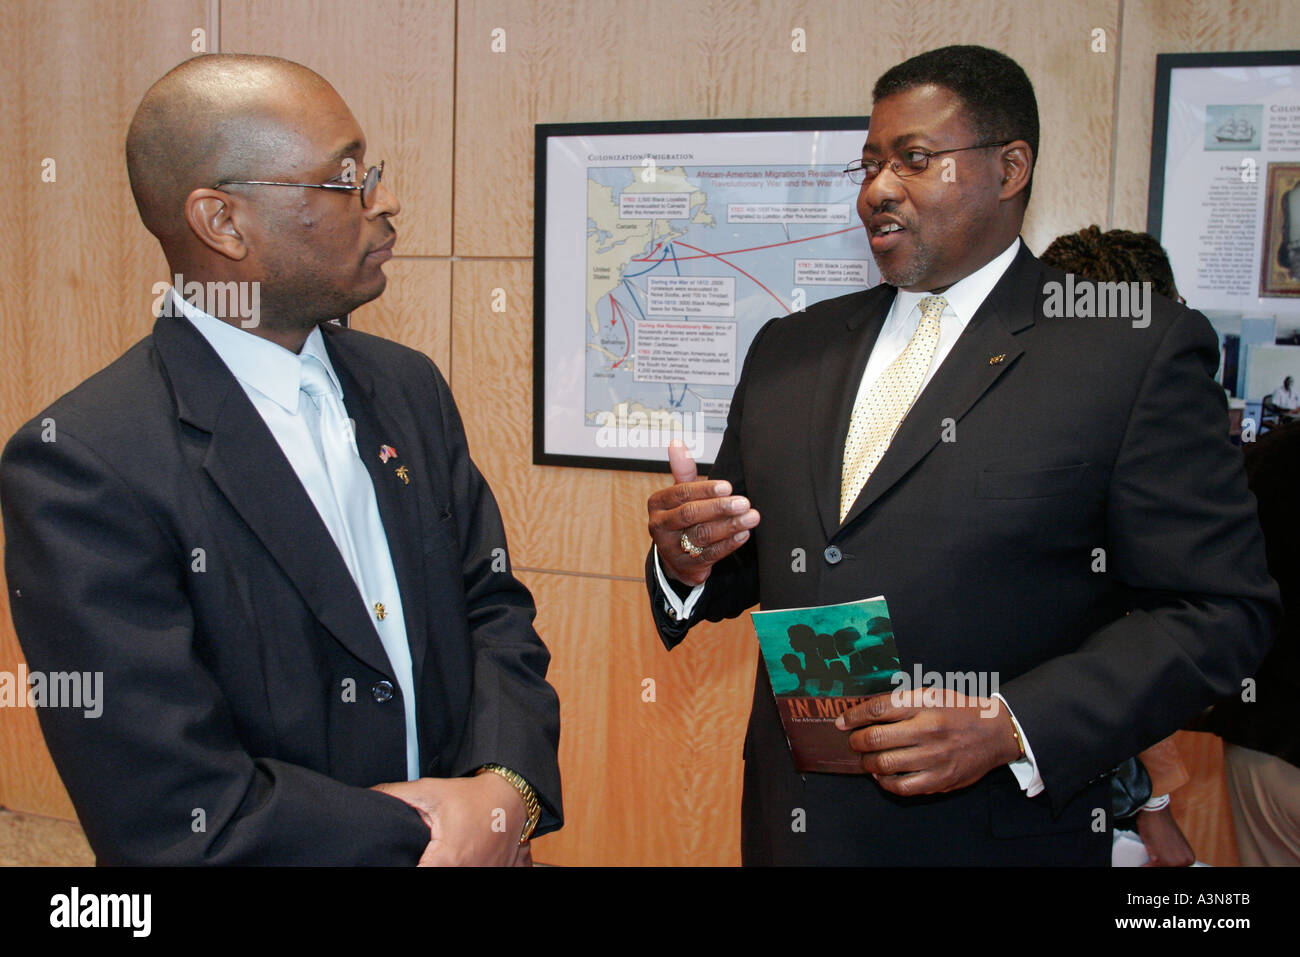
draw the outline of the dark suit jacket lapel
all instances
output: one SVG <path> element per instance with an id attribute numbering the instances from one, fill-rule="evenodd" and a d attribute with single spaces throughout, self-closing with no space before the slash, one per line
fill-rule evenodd
<path id="1" fill-rule="evenodd" d="M 829 540 L 839 526 L 840 491 L 843 451 L 857 388 L 893 300 L 893 289 L 878 286 L 857 308 L 845 312 L 843 337 L 832 345 L 823 344 L 820 371 L 814 386 L 808 428 L 811 445 L 810 464 L 817 508 L 825 534 Z"/>
<path id="2" fill-rule="evenodd" d="M 1032 324 L 1039 297 L 1039 264 L 1022 241 L 1018 255 L 973 317 L 900 426 L 886 452 L 846 516 L 844 526 L 848 526 L 895 485 L 941 440 L 944 419 L 958 421 L 1010 367 L 1024 350 L 1014 335 Z"/>
<path id="3" fill-rule="evenodd" d="M 422 474 L 414 456 L 417 446 L 408 427 L 414 423 L 393 414 L 394 409 L 405 407 L 385 373 L 359 358 L 352 349 L 340 348 L 332 328 L 322 326 L 328 351 L 343 388 L 345 407 L 355 423 L 359 455 L 370 474 L 399 587 L 416 685 L 420 687 L 427 644 L 427 589 L 423 553 L 424 517 L 418 483 L 426 483 L 430 477 Z M 398 455 L 383 463 L 379 453 L 382 445 L 391 446 Z M 403 482 L 397 471 L 404 468 L 408 482 Z"/>
<path id="4" fill-rule="evenodd" d="M 392 668 L 353 579 L 334 542 L 293 469 L 243 389 L 202 335 L 184 318 L 161 318 L 155 324 L 153 338 L 175 396 L 181 421 L 209 435 L 202 465 L 218 488 L 272 556 L 322 625 L 358 658 L 376 670 L 392 675 Z"/>

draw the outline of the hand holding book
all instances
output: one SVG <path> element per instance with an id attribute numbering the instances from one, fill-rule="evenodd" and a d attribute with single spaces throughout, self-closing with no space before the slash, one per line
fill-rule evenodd
<path id="1" fill-rule="evenodd" d="M 995 698 L 969 697 L 955 692 L 933 693 L 933 689 L 915 689 L 877 695 L 847 710 L 835 721 L 836 728 L 849 731 L 849 746 L 861 755 L 861 765 L 886 790 L 901 796 L 946 792 L 969 786 L 1000 765 L 1017 760 L 1021 755 L 1010 712 Z"/>
<path id="2" fill-rule="evenodd" d="M 752 617 L 761 652 L 796 768 L 802 772 L 871 774 L 883 789 L 901 795 L 936 793 L 969 786 L 995 768 L 1023 756 L 1010 712 L 997 697 L 960 693 L 944 683 L 941 675 L 925 676 L 917 666 L 914 677 L 904 672 L 887 603 L 883 596 L 840 604 L 753 612 Z M 932 676 L 939 686 L 926 686 Z"/>

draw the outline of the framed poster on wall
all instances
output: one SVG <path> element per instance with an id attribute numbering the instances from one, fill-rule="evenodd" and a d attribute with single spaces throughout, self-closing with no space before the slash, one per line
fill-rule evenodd
<path id="1" fill-rule="evenodd" d="M 667 443 L 681 439 L 703 468 L 713 463 L 724 431 L 732 393 L 750 343 L 765 321 L 880 281 L 856 209 L 858 190 L 842 170 L 861 155 L 867 118 L 683 121 L 537 125 L 534 284 L 534 463 L 667 472 Z"/>
<path id="2" fill-rule="evenodd" d="M 1261 422 L 1261 401 L 1280 385 L 1287 369 L 1300 381 L 1300 51 L 1158 55 L 1147 228 L 1167 249 L 1180 293 L 1192 307 L 1205 313 L 1219 334 L 1222 356 L 1220 382 L 1241 403 L 1246 417 Z"/>

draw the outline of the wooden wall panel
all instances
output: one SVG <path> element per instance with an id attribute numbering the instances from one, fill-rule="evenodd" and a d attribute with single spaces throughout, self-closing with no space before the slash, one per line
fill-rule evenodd
<path id="1" fill-rule="evenodd" d="M 864 5 L 858 0 L 821 0 L 798 3 L 731 0 L 661 0 L 650 16 L 644 0 L 532 4 L 502 0 L 478 0 L 460 5 L 458 20 L 455 251 L 460 256 L 530 256 L 532 240 L 533 123 L 719 117 L 858 115 L 869 112 L 871 84 L 882 71 L 911 55 L 951 43 L 978 43 L 1001 49 L 1021 63 L 1036 87 L 1043 127 L 1042 155 L 1025 237 L 1036 251 L 1060 233 L 1104 220 L 1107 208 L 1118 0 L 1011 4 L 1002 0 Z M 1104 29 L 1110 38 L 1106 53 L 1090 53 L 1091 30 Z M 791 30 L 806 30 L 807 53 L 791 52 Z M 505 30 L 505 52 L 491 52 L 495 29 Z"/>
<path id="2" fill-rule="evenodd" d="M 1300 6 L 1290 0 L 1261 0 L 1245 3 L 1217 0 L 1129 0 L 1124 5 L 1119 101 L 1114 134 L 1116 155 L 1114 183 L 1115 199 L 1111 227 L 1145 231 L 1146 227 L 1155 83 L 1156 54 L 1297 49 L 1300 45 Z"/>
<path id="3" fill-rule="evenodd" d="M 697 628 L 685 644 L 668 653 L 656 635 L 641 583 L 570 575 L 521 573 L 539 605 L 537 628 L 553 654 L 549 678 L 560 696 L 562 720 L 560 756 L 566 814 L 565 828 L 536 842 L 534 859 L 554 865 L 719 865 L 739 863 L 739 815 L 743 741 L 756 664 L 756 644 L 745 619 Z"/>
<path id="4" fill-rule="evenodd" d="M 0 323 L 0 435 L 6 440 L 24 420 L 124 351 L 151 329 L 152 283 L 167 277 L 166 265 L 156 243 L 140 223 L 129 191 L 124 158 L 125 131 L 139 98 L 158 77 L 191 54 L 191 30 L 207 26 L 206 0 L 115 0 L 6 4 L 3 37 L 2 125 L 17 159 L 8 186 L 12 193 L 0 207 Z M 27 709 L 1 709 L 0 714 L 0 806 L 70 817 L 73 811 L 43 745 L 34 715 Z M 0 601 L 0 670 L 14 672 L 20 659 L 6 600 Z M 54 159 L 54 182 L 41 181 L 43 159 Z"/>
<path id="5" fill-rule="evenodd" d="M 400 252 L 404 255 L 447 256 L 451 251 L 451 199 L 453 66 L 455 59 L 455 0 L 369 0 L 361 5 L 330 0 L 278 0 L 274 3 L 257 3 L 250 0 L 221 0 L 221 51 L 278 55 L 307 65 L 325 77 L 347 102 L 367 136 L 367 164 L 386 160 L 385 183 L 391 183 L 402 202 Z"/>
<path id="6" fill-rule="evenodd" d="M 1225 776 L 1223 739 L 1213 734 L 1181 731 L 1176 734 L 1175 739 L 1181 758 L 1189 773 L 1189 781 L 1172 793 L 1171 800 L 1172 813 L 1196 855 L 1198 860 L 1217 867 L 1239 866 L 1237 841 L 1231 815 L 1231 804 Z"/>
<path id="7" fill-rule="evenodd" d="M 512 261 L 456 261 L 453 274 L 453 385 L 475 460 L 488 479 L 502 508 L 514 563 L 519 566 L 622 576 L 640 580 L 648 544 L 645 501 L 650 493 L 668 483 L 666 475 L 532 466 L 532 306 L 531 263 Z M 493 289 L 506 291 L 506 313 L 491 311 Z"/>
<path id="8" fill-rule="evenodd" d="M 449 378 L 451 334 L 450 301 L 452 264 L 445 260 L 396 257 L 383 267 L 389 281 L 382 296 L 356 310 L 351 317 L 351 327 L 395 341 L 428 354 Z"/>

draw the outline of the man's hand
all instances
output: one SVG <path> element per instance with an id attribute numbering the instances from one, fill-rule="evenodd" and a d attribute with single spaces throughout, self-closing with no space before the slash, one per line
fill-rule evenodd
<path id="1" fill-rule="evenodd" d="M 877 695 L 846 711 L 836 722 L 836 727 L 852 731 L 849 737 L 850 748 L 863 754 L 861 764 L 886 791 L 904 796 L 946 792 L 969 786 L 998 766 L 1017 760 L 1020 756 L 1009 712 L 998 699 L 966 696 L 945 690 L 919 689 Z M 925 696 L 940 698 L 938 703 L 924 704 Z"/>
<path id="2" fill-rule="evenodd" d="M 1137 816 L 1137 829 L 1148 854 L 1148 866 L 1187 867 L 1195 862 L 1195 853 L 1173 817 L 1170 808 L 1166 807 L 1157 811 L 1140 811 Z"/>
<path id="3" fill-rule="evenodd" d="M 649 530 L 665 574 L 669 577 L 692 586 L 705 583 L 713 565 L 743 545 L 761 518 L 745 497 L 732 496 L 730 483 L 723 481 L 699 481 L 695 464 L 682 442 L 674 441 L 668 446 L 668 456 L 675 484 L 653 493 L 648 500 Z M 685 532 L 691 545 L 702 550 L 697 556 L 683 549 L 682 538 Z"/>
<path id="4" fill-rule="evenodd" d="M 474 777 L 458 778 L 421 778 L 413 781 L 378 784 L 373 788 L 398 798 L 416 809 L 429 827 L 431 839 L 419 862 L 419 866 L 491 866 L 532 865 L 528 845 L 520 846 L 519 841 L 527 817 L 520 794 L 498 774 L 484 773 Z"/>

